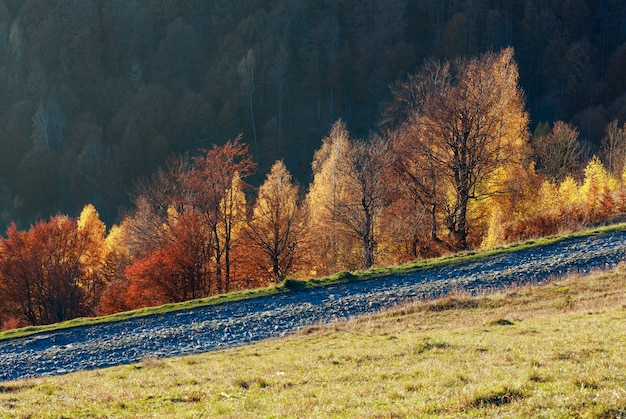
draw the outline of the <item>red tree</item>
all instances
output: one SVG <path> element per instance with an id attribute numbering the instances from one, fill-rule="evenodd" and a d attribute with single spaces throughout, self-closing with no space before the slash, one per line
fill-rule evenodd
<path id="1" fill-rule="evenodd" d="M 12 309 L 14 318 L 22 319 L 33 325 L 37 325 L 58 322 L 81 316 L 92 315 L 102 288 L 102 283 L 97 270 L 90 266 L 91 260 L 83 256 L 89 253 L 92 244 L 89 236 L 79 231 L 76 220 L 65 216 L 54 216 L 47 222 L 40 222 L 34 225 L 27 231 L 18 231 L 14 223 L 7 229 L 7 239 L 0 241 L 0 285 L 3 297 Z"/>
<path id="2" fill-rule="evenodd" d="M 241 189 L 246 186 L 243 180 L 254 172 L 256 166 L 248 151 L 248 146 L 240 141 L 239 137 L 233 141 L 228 141 L 223 147 L 215 146 L 210 150 L 204 150 L 202 155 L 194 158 L 192 170 L 187 174 L 185 185 L 187 193 L 187 204 L 199 212 L 202 216 L 202 223 L 209 228 L 212 233 L 211 247 L 210 251 L 214 259 L 218 293 L 230 291 L 231 269 L 231 252 L 234 240 L 234 228 L 238 222 L 237 217 L 241 217 L 243 212 L 235 207 L 239 204 L 236 195 Z"/>
<path id="3" fill-rule="evenodd" d="M 129 305 L 136 308 L 142 306 L 155 305 L 172 302 L 179 302 L 206 296 L 216 289 L 210 270 L 207 265 L 211 255 L 205 253 L 210 249 L 205 245 L 211 239 L 210 232 L 202 223 L 199 214 L 194 211 L 188 211 L 180 215 L 175 216 L 168 228 L 168 239 L 164 246 L 152 252 L 146 257 L 136 260 L 126 271 L 126 276 L 131 280 L 127 298 Z"/>
<path id="4" fill-rule="evenodd" d="M 230 291 L 234 267 L 234 243 L 241 235 L 246 215 L 245 200 L 242 189 L 245 184 L 240 180 L 251 174 L 255 167 L 246 147 L 238 138 L 220 147 L 215 145 L 212 150 L 205 150 L 189 164 L 184 158 L 170 160 L 166 170 L 158 172 L 151 180 L 140 187 L 134 215 L 126 220 L 127 241 L 133 260 L 125 272 L 128 284 L 116 284 L 107 300 L 120 300 L 116 296 L 122 294 L 125 305 L 132 308 L 187 300 Z"/>

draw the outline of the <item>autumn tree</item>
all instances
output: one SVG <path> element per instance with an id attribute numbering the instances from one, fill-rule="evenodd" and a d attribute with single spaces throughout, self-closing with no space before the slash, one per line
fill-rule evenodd
<path id="1" fill-rule="evenodd" d="M 102 287 L 102 281 L 93 265 L 95 261 L 91 256 L 97 248 L 99 234 L 86 227 L 88 223 L 84 223 L 79 227 L 76 220 L 65 216 L 54 216 L 47 222 L 39 222 L 26 231 L 19 231 L 13 223 L 7 231 L 7 238 L 0 242 L 0 281 L 4 296 L 16 310 L 15 315 L 24 319 L 30 324 L 37 325 L 58 322 L 81 316 L 93 315 Z"/>
<path id="2" fill-rule="evenodd" d="M 543 135 L 534 136 L 531 142 L 533 153 L 533 157 L 536 163 L 537 171 L 553 181 L 561 181 L 569 174 L 577 172 L 580 168 L 583 151 L 578 139 L 579 135 L 578 131 L 570 125 L 562 121 L 557 121 L 549 132 Z"/>
<path id="3" fill-rule="evenodd" d="M 517 215 L 517 219 L 506 227 L 508 240 L 519 240 L 577 230 L 622 211 L 623 199 L 623 189 L 620 189 L 620 182 L 605 168 L 600 159 L 594 156 L 589 161 L 584 169 L 584 175 L 582 183 L 577 182 L 572 175 L 567 175 L 563 181 L 559 182 L 544 178 L 540 185 L 535 187 L 535 199 L 528 199 L 523 208 Z"/>
<path id="4" fill-rule="evenodd" d="M 120 225 L 113 225 L 105 239 L 104 248 L 105 257 L 101 269 L 102 276 L 104 280 L 104 287 L 98 304 L 95 310 L 95 315 L 106 315 L 129 310 L 134 308 L 130 301 L 126 298 L 128 293 L 128 289 L 130 282 L 125 273 L 126 270 L 132 262 L 132 257 L 125 236 L 125 224 Z"/>
<path id="5" fill-rule="evenodd" d="M 594 221 L 601 219 L 609 215 L 614 211 L 615 203 L 612 196 L 612 192 L 618 188 L 619 183 L 604 166 L 598 157 L 594 156 L 588 163 L 584 170 L 584 181 L 580 188 L 580 194 L 584 205 L 590 219 Z"/>
<path id="6" fill-rule="evenodd" d="M 161 169 L 150 179 L 139 184 L 133 214 L 122 223 L 125 238 L 132 260 L 125 273 L 130 282 L 126 284 L 117 284 L 114 294 L 125 288 L 127 305 L 133 307 L 185 300 L 230 291 L 233 272 L 232 254 L 238 238 L 243 235 L 246 216 L 245 182 L 241 179 L 251 174 L 255 165 L 239 138 L 234 141 L 229 141 L 223 146 L 215 146 L 189 161 L 185 155 L 172 158 L 165 169 Z"/>
<path id="7" fill-rule="evenodd" d="M 105 224 L 100 219 L 99 213 L 92 204 L 87 204 L 81 212 L 77 221 L 77 232 L 86 243 L 81 256 L 82 261 L 87 268 L 93 271 L 100 268 L 108 250 L 105 242 L 107 234 L 107 229 Z"/>
<path id="8" fill-rule="evenodd" d="M 207 253 L 210 249 L 206 243 L 210 238 L 210 233 L 202 222 L 201 215 L 194 211 L 186 211 L 180 215 L 170 206 L 169 222 L 165 232 L 166 240 L 164 244 L 144 258 L 137 260 L 126 270 L 126 274 L 131 281 L 126 298 L 131 306 L 137 307 L 184 301 L 207 296 L 211 293 L 212 277 L 206 266 L 211 257 Z"/>
<path id="9" fill-rule="evenodd" d="M 507 48 L 498 53 L 487 53 L 475 58 L 450 62 L 431 62 L 422 68 L 426 81 L 408 86 L 418 118 L 414 119 L 422 128 L 419 135 L 412 136 L 419 145 L 419 149 L 429 148 L 436 150 L 437 156 L 429 159 L 436 167 L 436 188 L 444 199 L 440 209 L 445 220 L 445 225 L 451 236 L 454 247 L 464 249 L 468 247 L 468 235 L 469 231 L 468 210 L 470 203 L 501 192 L 505 189 L 504 185 L 489 183 L 490 178 L 502 165 L 519 164 L 527 137 L 528 117 L 524 109 L 524 96 L 518 85 L 518 69 L 513 57 L 513 48 Z M 432 186 L 427 189 L 432 194 Z"/>
<path id="10" fill-rule="evenodd" d="M 311 222 L 312 236 L 317 238 L 314 245 L 320 247 L 319 262 L 326 261 L 329 270 L 364 268 L 370 268 L 374 263 L 378 249 L 377 242 L 378 225 L 383 208 L 390 202 L 391 193 L 385 180 L 386 170 L 391 161 L 387 142 L 377 136 L 368 142 L 351 139 L 345 123 L 339 119 L 333 126 L 328 136 L 324 140 L 321 148 L 316 152 L 313 165 L 314 177 L 307 196 L 308 215 Z"/>
<path id="11" fill-rule="evenodd" d="M 239 239 L 244 236 L 245 225 L 247 220 L 247 204 L 244 189 L 248 186 L 241 178 L 238 171 L 234 172 L 229 186 L 226 190 L 220 204 L 222 210 L 221 215 L 223 216 L 221 228 L 219 230 L 220 239 L 216 242 L 223 243 L 224 247 L 224 275 L 222 283 L 227 293 L 232 289 L 231 284 L 234 279 L 240 280 L 245 278 L 239 278 L 236 271 L 237 264 L 233 262 L 239 246 Z"/>
<path id="12" fill-rule="evenodd" d="M 184 178 L 187 195 L 184 202 L 202 214 L 202 221 L 212 233 L 211 252 L 215 267 L 215 273 L 218 284 L 218 293 L 230 291 L 231 269 L 230 259 L 233 243 L 236 238 L 233 234 L 241 224 L 246 212 L 243 208 L 245 201 L 242 190 L 245 185 L 244 179 L 253 173 L 255 165 L 248 151 L 248 147 L 239 137 L 234 140 L 228 140 L 224 146 L 215 146 L 210 150 L 203 150 L 201 155 L 194 158 L 192 168 Z"/>
<path id="13" fill-rule="evenodd" d="M 120 238 L 124 243 L 127 252 L 118 252 L 110 258 L 108 266 L 115 272 L 122 269 L 126 280 L 120 279 L 113 281 L 109 286 L 104 296 L 105 302 L 99 307 L 103 313 L 116 306 L 134 308 L 149 305 L 156 305 L 209 295 L 212 283 L 209 266 L 211 262 L 212 238 L 211 234 L 199 220 L 200 216 L 187 203 L 190 198 L 185 183 L 191 168 L 188 157 L 184 155 L 170 158 L 165 168 L 159 170 L 149 179 L 145 179 L 138 183 L 133 213 L 125 218 L 120 227 Z M 199 225 L 192 226 L 192 222 Z"/>
<path id="14" fill-rule="evenodd" d="M 371 267 L 374 263 L 378 248 L 378 225 L 382 211 L 392 200 L 392 190 L 385 178 L 392 159 L 388 151 L 388 143 L 380 137 L 375 137 L 369 142 L 351 140 L 349 151 L 340 165 L 346 177 L 344 187 L 346 191 L 347 198 L 338 202 L 337 209 L 337 220 L 361 239 L 363 259 L 362 267 L 366 269 Z"/>
<path id="15" fill-rule="evenodd" d="M 445 149 L 438 144 L 438 138 L 430 134 L 427 124 L 422 123 L 420 109 L 429 92 L 444 88 L 441 83 L 445 82 L 449 65 L 441 65 L 435 61 L 424 65 L 420 73 L 409 75 L 406 81 L 396 83 L 392 87 L 393 101 L 386 111 L 388 121 L 393 127 L 388 134 L 391 144 L 391 151 L 394 157 L 391 164 L 401 190 L 413 201 L 411 212 L 415 214 L 427 213 L 430 239 L 434 241 L 440 241 L 439 235 L 441 211 L 444 205 L 445 183 L 439 181 L 445 159 Z M 418 245 L 414 241 L 413 248 Z"/>
<path id="16" fill-rule="evenodd" d="M 620 177 L 626 164 L 626 122 L 620 127 L 617 120 L 614 120 L 607 125 L 604 136 L 601 141 L 601 147 L 602 159 L 610 173 L 617 177 Z"/>
<path id="17" fill-rule="evenodd" d="M 348 174 L 345 170 L 346 166 L 345 162 L 351 152 L 349 133 L 343 121 L 337 121 L 333 126 L 328 136 L 323 139 L 321 146 L 315 153 L 312 165 L 313 179 L 306 197 L 306 208 L 311 236 L 315 238 L 307 252 L 311 258 L 309 262 L 314 273 L 325 274 L 344 269 L 355 268 L 359 265 L 353 255 L 354 242 L 359 239 L 350 233 L 339 220 L 340 203 L 348 199 L 349 194 L 346 188 L 348 181 Z"/>
<path id="18" fill-rule="evenodd" d="M 184 178 L 190 170 L 190 166 L 187 155 L 171 157 L 167 162 L 165 168 L 161 168 L 149 178 L 144 178 L 137 182 L 133 199 L 134 211 L 126 217 L 121 224 L 124 240 L 133 259 L 143 258 L 156 249 L 160 248 L 167 240 L 166 231 L 163 227 L 168 225 L 168 208 L 173 207 L 180 212 L 186 199 L 186 189 L 184 183 Z"/>
<path id="19" fill-rule="evenodd" d="M 301 235 L 303 227 L 302 211 L 299 206 L 300 194 L 298 186 L 294 184 L 291 175 L 282 161 L 277 161 L 272 167 L 264 182 L 260 187 L 251 218 L 248 223 L 248 230 L 252 243 L 260 248 L 262 257 L 256 261 L 261 270 L 270 276 L 274 282 L 278 283 L 284 280 L 293 268 L 297 258 L 302 239 Z"/>

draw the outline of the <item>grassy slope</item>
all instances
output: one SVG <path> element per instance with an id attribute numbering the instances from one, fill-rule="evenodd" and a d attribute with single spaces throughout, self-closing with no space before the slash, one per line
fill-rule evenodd
<path id="1" fill-rule="evenodd" d="M 242 291 L 179 303 L 147 308 L 100 317 L 88 318 L 79 318 L 56 324 L 23 328 L 0 332 L 0 340 L 69 328 L 123 320 L 210 305 L 288 292 L 298 291 L 320 287 L 336 283 L 364 280 L 386 275 L 412 272 L 425 269 L 479 260 L 489 256 L 549 245 L 565 239 L 573 237 L 594 235 L 626 230 L 626 223 L 560 236 L 543 238 L 484 250 L 463 252 L 449 255 L 434 259 L 420 260 L 402 265 L 372 269 L 355 273 L 343 272 L 325 278 L 311 279 L 307 281 L 288 280 L 282 285 L 259 289 Z"/>
<path id="2" fill-rule="evenodd" d="M 0 384 L 0 415 L 16 417 L 73 417 L 84 416 L 107 417 L 207 417 L 400 417 L 415 416 L 464 417 L 626 417 L 626 266 L 612 271 L 563 280 L 544 286 L 513 289 L 506 293 L 472 298 L 461 295 L 412 306 L 345 323 L 313 328 L 285 338 L 269 340 L 238 348 L 186 357 L 163 360 L 147 359 L 138 364 L 61 376 Z"/>

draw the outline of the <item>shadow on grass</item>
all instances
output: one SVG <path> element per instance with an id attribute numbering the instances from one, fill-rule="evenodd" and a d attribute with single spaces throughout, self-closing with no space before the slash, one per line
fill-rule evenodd
<path id="1" fill-rule="evenodd" d="M 14 384 L 10 383 L 12 384 L 0 384 L 0 394 L 5 394 L 19 392 L 23 390 L 25 390 L 33 388 L 35 386 L 28 384 Z"/>
<path id="2" fill-rule="evenodd" d="M 509 320 L 505 319 L 498 319 L 489 323 L 490 326 L 510 326 L 515 324 L 515 323 Z"/>
<path id="3" fill-rule="evenodd" d="M 469 402 L 468 408 L 479 408 L 481 409 L 500 406 L 523 400 L 526 396 L 520 391 L 505 387 L 498 390 L 491 390 L 483 394 L 479 395 Z"/>
<path id="4" fill-rule="evenodd" d="M 426 310 L 432 312 L 441 312 L 451 310 L 455 310 L 474 309 L 480 307 L 480 300 L 475 298 L 462 296 L 460 297 L 445 297 L 441 299 L 433 301 L 426 306 Z"/>

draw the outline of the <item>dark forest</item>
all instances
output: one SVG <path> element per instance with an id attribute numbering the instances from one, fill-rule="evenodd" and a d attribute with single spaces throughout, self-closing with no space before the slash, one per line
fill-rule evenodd
<path id="1" fill-rule="evenodd" d="M 93 203 L 107 224 L 118 221 L 138 180 L 153 173 L 170 156 L 222 144 L 242 134 L 259 169 L 251 182 L 259 185 L 274 161 L 282 158 L 293 175 L 306 185 L 311 179 L 311 159 L 334 122 L 341 118 L 354 135 L 365 138 L 385 125 L 383 109 L 390 99 L 389 86 L 415 72 L 426 59 L 455 59 L 513 46 L 533 130 L 544 122 L 566 121 L 579 129 L 581 146 L 589 156 L 595 152 L 610 120 L 626 121 L 626 3 L 620 0 L 591 1 L 579 0 L 272 0 L 136 0 L 0 0 L 0 224 L 5 227 L 12 219 L 21 227 L 59 212 L 76 216 L 86 203 Z"/>

